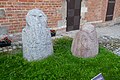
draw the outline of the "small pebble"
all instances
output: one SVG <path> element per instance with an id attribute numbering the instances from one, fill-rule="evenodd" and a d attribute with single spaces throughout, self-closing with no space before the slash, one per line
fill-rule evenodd
<path id="1" fill-rule="evenodd" d="M 13 49 L 16 49 L 16 46 L 13 46 Z"/>

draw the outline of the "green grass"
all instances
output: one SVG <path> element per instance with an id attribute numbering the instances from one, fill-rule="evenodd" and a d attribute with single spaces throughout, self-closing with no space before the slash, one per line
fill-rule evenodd
<path id="1" fill-rule="evenodd" d="M 79 58 L 72 56 L 72 54 L 70 50 L 71 48 L 72 39 L 66 38 L 60 38 L 62 39 L 57 39 L 54 43 L 54 54 L 45 59 L 39 61 L 29 62 L 23 59 L 22 55 L 22 51 L 20 50 L 17 51 L 18 54 L 0 53 L 0 80 L 89 80 L 95 76 L 100 73 L 102 73 L 105 79 L 106 80 L 120 80 L 120 57 L 117 56 L 105 49 L 101 47 L 100 48 L 99 54 L 94 58 L 89 58 L 85 59 L 83 58 Z"/>

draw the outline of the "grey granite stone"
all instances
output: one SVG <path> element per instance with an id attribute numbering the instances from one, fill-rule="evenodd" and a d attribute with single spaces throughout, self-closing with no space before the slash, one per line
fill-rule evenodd
<path id="1" fill-rule="evenodd" d="M 23 48 L 21 47 L 23 46 L 18 46 L 19 49 Z"/>
<path id="2" fill-rule="evenodd" d="M 27 22 L 26 26 L 22 31 L 22 35 L 23 49 L 23 53 L 24 59 L 25 57 L 28 61 L 39 60 L 45 58 L 53 53 L 53 48 L 52 41 L 50 33 L 50 31 L 47 27 L 47 17 L 44 13 L 44 12 L 38 9 L 32 9 L 34 10 L 30 10 L 27 15 L 26 18 L 26 22 Z"/>

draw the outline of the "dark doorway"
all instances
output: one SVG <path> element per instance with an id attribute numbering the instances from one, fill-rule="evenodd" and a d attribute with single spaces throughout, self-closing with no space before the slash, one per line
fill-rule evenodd
<path id="1" fill-rule="evenodd" d="M 67 19 L 66 17 L 67 21 L 67 26 L 66 31 L 78 30 L 80 25 L 80 20 L 81 6 L 81 1 L 83 0 L 67 0 Z"/>
<path id="2" fill-rule="evenodd" d="M 106 16 L 106 20 L 104 21 L 109 21 L 113 19 L 114 11 L 115 4 L 115 0 L 108 0 L 108 4 Z"/>

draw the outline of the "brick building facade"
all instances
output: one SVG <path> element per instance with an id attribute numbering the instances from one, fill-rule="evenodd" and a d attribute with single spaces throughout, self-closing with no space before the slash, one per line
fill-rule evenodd
<path id="1" fill-rule="evenodd" d="M 26 25 L 25 18 L 26 13 L 27 15 L 28 10 L 35 8 L 39 8 L 39 9 L 43 10 L 48 17 L 48 26 L 51 28 L 59 28 L 63 26 L 66 26 L 66 10 L 67 4 L 66 0 L 0 0 L 0 27 L 2 27 L 6 26 L 8 29 L 10 34 L 11 33 L 21 32 L 22 28 Z M 108 4 L 108 0 L 82 0 L 81 13 L 81 23 L 88 22 L 94 23 L 105 22 L 106 13 Z M 113 19 L 120 17 L 120 0 L 116 0 L 114 12 Z"/>
<path id="2" fill-rule="evenodd" d="M 24 27 L 26 25 L 25 21 L 25 17 L 29 9 L 30 10 L 34 8 L 38 8 L 42 10 L 47 14 L 48 18 L 48 26 L 51 27 L 56 27 L 57 25 L 57 21 L 60 20 L 61 20 L 61 14 L 58 13 L 61 8 L 61 6 L 62 0 L 0 0 L 0 9 L 3 10 L 3 8 L 5 12 L 5 16 L 4 13 L 2 17 L 0 17 L 0 24 L 1 28 L 3 26 L 7 26 L 9 30 L 10 33 L 21 32 L 23 26 Z"/>
<path id="3" fill-rule="evenodd" d="M 114 0 L 86 0 L 87 13 L 86 11 L 85 16 L 85 20 L 87 20 L 89 22 L 93 22 L 93 23 L 97 21 L 98 22 L 105 22 L 106 14 L 108 5 L 108 1 L 114 1 Z M 114 9 L 113 15 L 113 19 L 120 17 L 120 0 L 115 0 L 115 6 Z"/>

